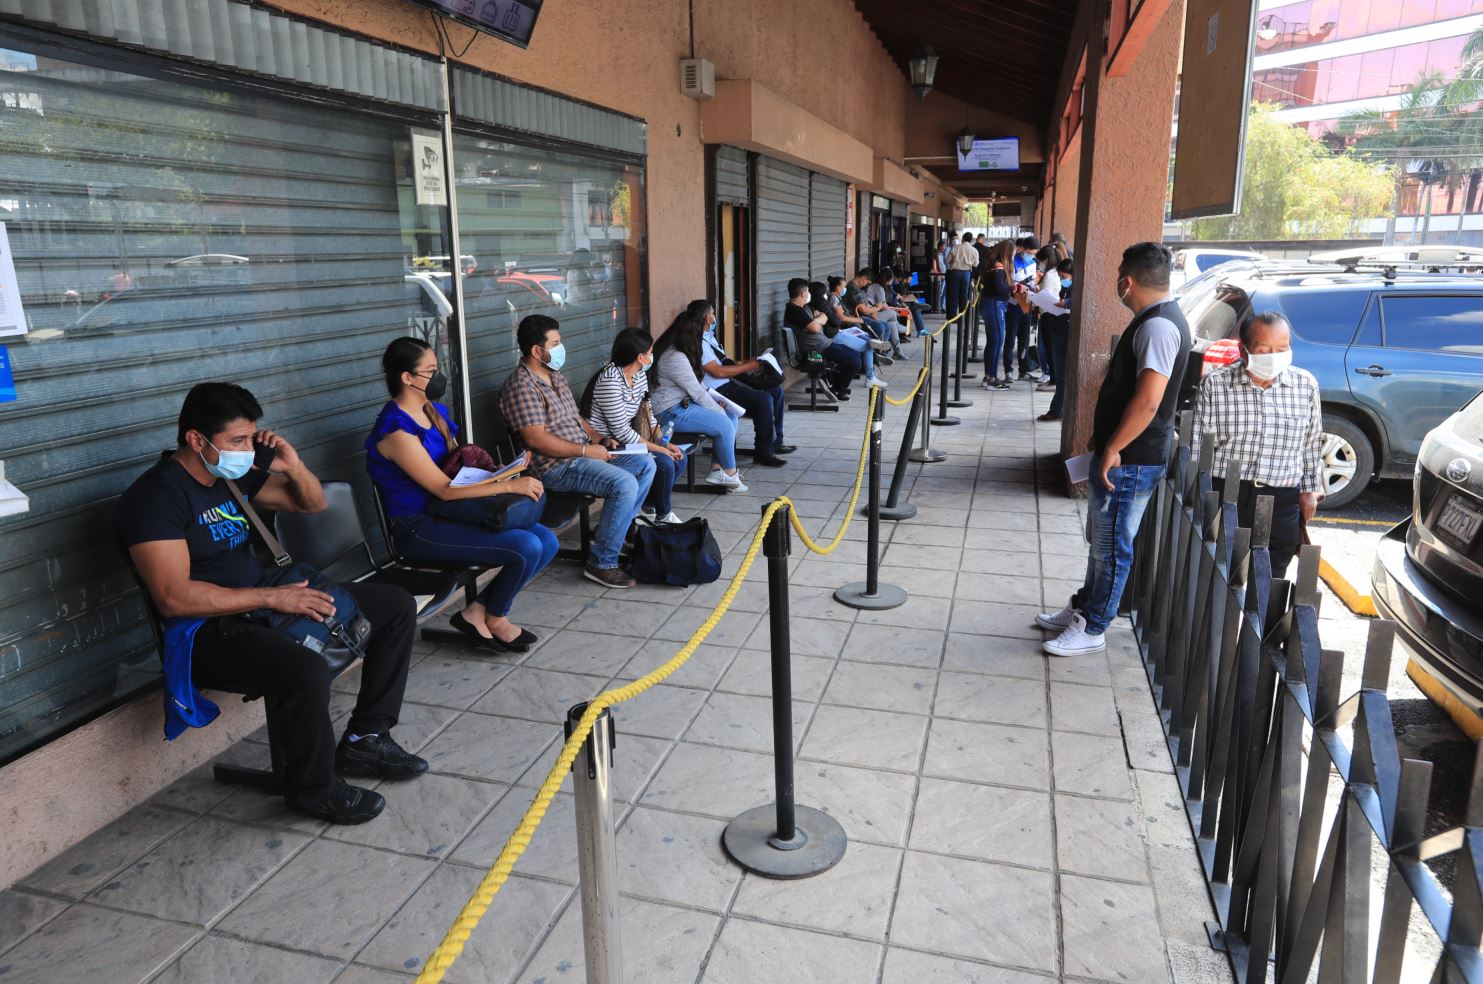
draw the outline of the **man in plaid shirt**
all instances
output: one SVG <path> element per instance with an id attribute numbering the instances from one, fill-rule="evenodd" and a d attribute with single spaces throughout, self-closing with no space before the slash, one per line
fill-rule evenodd
<path id="1" fill-rule="evenodd" d="M 1283 577 L 1301 541 L 1303 525 L 1311 518 L 1323 496 L 1321 477 L 1322 417 L 1318 383 L 1311 373 L 1292 366 L 1291 329 L 1283 314 L 1265 312 L 1249 316 L 1239 328 L 1241 361 L 1209 374 L 1201 383 L 1195 409 L 1194 434 L 1214 434 L 1213 473 L 1217 490 L 1222 490 L 1228 461 L 1241 462 L 1241 481 L 1237 498 L 1239 522 L 1244 526 L 1252 525 L 1257 497 L 1267 495 L 1274 499 L 1269 549 L 1273 577 Z"/>

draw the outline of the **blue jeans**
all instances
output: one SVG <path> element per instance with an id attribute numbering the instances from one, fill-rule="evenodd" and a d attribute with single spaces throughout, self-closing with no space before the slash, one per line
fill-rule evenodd
<path id="1" fill-rule="evenodd" d="M 996 378 L 999 371 L 999 363 L 1003 351 L 1005 330 L 1005 312 L 1006 302 L 985 297 L 980 302 L 980 314 L 986 336 L 984 354 L 984 378 L 987 380 Z"/>
<path id="2" fill-rule="evenodd" d="M 499 572 L 477 597 L 491 615 L 507 616 L 517 593 L 549 564 L 558 550 L 558 539 L 550 529 L 538 524 L 525 528 L 494 530 L 468 524 L 452 522 L 425 514 L 392 517 L 390 523 L 395 547 L 402 557 L 413 562 L 463 562 L 501 568 Z"/>
<path id="3" fill-rule="evenodd" d="M 915 302 L 908 302 L 904 304 L 908 309 L 917 334 L 919 335 L 925 332 L 925 328 L 923 318 L 921 312 L 922 305 Z"/>
<path id="4" fill-rule="evenodd" d="M 1072 605 L 1086 618 L 1086 632 L 1093 634 L 1102 634 L 1116 615 L 1133 559 L 1133 542 L 1152 493 L 1166 472 L 1164 465 L 1128 465 L 1111 469 L 1108 476 L 1115 489 L 1108 491 L 1100 480 L 1100 458 L 1099 454 L 1092 459 L 1086 536 L 1090 547 L 1085 584 L 1072 598 Z"/>
<path id="5" fill-rule="evenodd" d="M 886 319 L 880 319 L 865 315 L 860 315 L 868 329 L 880 339 L 888 342 L 894 354 L 901 355 L 899 340 L 900 336 L 899 325 L 894 315 Z"/>
<path id="6" fill-rule="evenodd" d="M 873 377 L 875 373 L 874 352 L 869 343 L 868 339 L 852 332 L 847 329 L 843 329 L 835 336 L 833 345 L 841 347 L 857 355 L 860 366 L 867 377 Z"/>
<path id="7" fill-rule="evenodd" d="M 657 415 L 661 425 L 673 423 L 676 431 L 703 434 L 712 438 L 712 457 L 721 467 L 729 472 L 736 470 L 735 444 L 736 420 L 723 411 L 712 410 L 693 403 L 688 406 L 677 405 Z"/>
<path id="8" fill-rule="evenodd" d="M 600 496 L 604 501 L 601 518 L 592 543 L 590 563 L 598 569 L 611 569 L 617 567 L 624 539 L 654 479 L 656 467 L 652 455 L 619 455 L 609 463 L 592 458 L 574 458 L 561 462 L 540 477 L 548 491 L 578 492 Z"/>
<path id="9" fill-rule="evenodd" d="M 655 467 L 655 472 L 646 501 L 651 506 L 662 516 L 672 511 L 672 492 L 678 476 L 686 468 L 686 457 L 683 451 L 680 460 L 675 460 L 664 454 L 651 454 Z"/>

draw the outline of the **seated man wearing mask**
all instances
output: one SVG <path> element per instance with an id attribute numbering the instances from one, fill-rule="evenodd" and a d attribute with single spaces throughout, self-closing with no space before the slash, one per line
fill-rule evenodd
<path id="1" fill-rule="evenodd" d="M 264 609 L 321 620 L 335 611 L 331 595 L 297 584 L 263 587 L 264 573 L 253 552 L 248 521 L 223 481 L 232 479 L 255 508 L 314 514 L 327 506 L 322 486 L 284 437 L 256 427 L 263 409 L 246 389 L 223 381 L 193 386 L 180 409 L 176 447 L 130 485 L 118 504 L 115 527 L 163 622 L 167 691 L 196 719 L 171 717 L 166 736 L 175 737 L 188 723 L 199 727 L 216 716 L 216 708 L 194 693 L 199 688 L 275 697 L 283 711 L 275 737 L 284 746 L 284 796 L 292 809 L 332 823 L 356 824 L 375 818 L 386 804 L 380 793 L 348 784 L 337 776 L 406 780 L 427 772 L 427 762 L 401 748 L 389 734 L 399 718 L 414 636 L 416 609 L 412 597 L 400 588 L 364 583 L 345 585 L 373 629 L 362 668 L 358 700 L 337 746 L 329 712 L 331 673 L 325 661 L 286 635 L 244 615 Z M 266 471 L 253 465 L 259 447 L 276 452 Z"/>
<path id="2" fill-rule="evenodd" d="M 604 498 L 604 507 L 583 575 L 610 588 L 631 588 L 637 582 L 619 566 L 619 554 L 628 531 L 641 508 L 657 469 L 649 453 L 614 455 L 619 442 L 602 437 L 581 414 L 573 393 L 560 371 L 566 360 L 558 322 L 549 316 L 536 314 L 525 317 L 516 329 L 521 361 L 500 389 L 499 407 L 507 423 L 530 451 L 530 470 L 548 491 L 582 492 Z"/>
<path id="3" fill-rule="evenodd" d="M 784 415 L 786 403 L 782 384 L 758 389 L 736 378 L 761 367 L 761 363 L 755 359 L 739 363 L 730 360 L 716 335 L 717 320 L 714 305 L 707 299 L 698 299 L 688 304 L 687 309 L 704 320 L 705 328 L 702 343 L 702 384 L 744 408 L 751 419 L 754 430 L 754 444 L 753 457 L 756 464 L 771 467 L 781 467 L 786 464 L 779 456 L 796 452 L 796 446 L 784 444 Z"/>

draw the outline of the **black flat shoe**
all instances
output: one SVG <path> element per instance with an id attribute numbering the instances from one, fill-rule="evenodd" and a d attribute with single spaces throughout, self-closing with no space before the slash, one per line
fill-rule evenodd
<path id="1" fill-rule="evenodd" d="M 507 643 L 493 636 L 485 637 L 460 612 L 450 617 L 450 626 L 461 634 L 477 647 L 500 653 L 521 654 L 528 652 L 530 643 L 522 643 L 522 637 L 518 637 L 514 642 Z"/>
<path id="2" fill-rule="evenodd" d="M 754 463 L 760 466 L 773 467 L 783 467 L 788 463 L 780 457 L 773 455 L 771 456 L 753 456 Z"/>
<path id="3" fill-rule="evenodd" d="M 775 445 L 774 451 L 778 455 L 787 455 L 796 451 L 797 447 L 792 445 L 782 444 Z"/>

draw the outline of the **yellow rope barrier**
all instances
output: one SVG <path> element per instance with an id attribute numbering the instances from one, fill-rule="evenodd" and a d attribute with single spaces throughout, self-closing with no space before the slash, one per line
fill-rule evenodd
<path id="1" fill-rule="evenodd" d="M 897 399 L 882 394 L 887 404 L 895 406 L 906 406 L 913 400 L 918 392 L 924 384 L 928 374 L 928 369 L 924 367 L 919 370 L 916 382 L 911 390 L 904 397 Z"/>
<path id="2" fill-rule="evenodd" d="M 488 871 L 439 944 L 416 979 L 416 984 L 439 984 L 462 953 L 469 939 L 528 846 L 598 717 L 607 708 L 640 695 L 666 679 L 684 665 L 728 611 L 753 564 L 775 514 L 785 505 L 792 506 L 791 500 L 782 495 L 770 503 L 762 518 L 741 564 L 714 610 L 673 658 L 650 673 L 622 687 L 602 693 L 591 702 L 562 749 L 534 799 Z M 790 508 L 791 525 L 811 552 L 828 555 L 840 545 L 851 522 L 861 490 L 868 455 L 869 437 L 878 391 L 872 388 L 865 418 L 865 434 L 849 507 L 839 530 L 827 547 L 820 547 L 808 536 L 796 511 Z"/>

